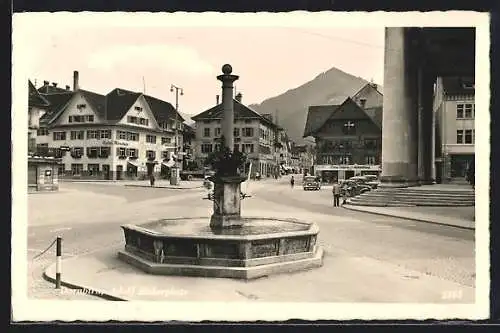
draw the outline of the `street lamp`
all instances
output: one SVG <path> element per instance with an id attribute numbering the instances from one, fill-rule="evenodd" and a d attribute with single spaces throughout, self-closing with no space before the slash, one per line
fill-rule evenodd
<path id="1" fill-rule="evenodd" d="M 174 92 L 175 89 L 175 97 L 176 95 L 175 104 L 175 112 L 176 110 L 175 119 L 175 145 L 174 152 L 176 156 L 175 167 L 175 177 L 171 177 L 170 180 L 171 185 L 178 185 L 179 181 L 179 168 L 177 156 L 179 152 L 178 150 L 179 146 L 178 133 L 178 117 L 179 95 L 179 91 L 181 96 L 184 95 L 183 92 L 183 88 L 177 86 L 173 84 L 171 84 L 170 92 Z"/>

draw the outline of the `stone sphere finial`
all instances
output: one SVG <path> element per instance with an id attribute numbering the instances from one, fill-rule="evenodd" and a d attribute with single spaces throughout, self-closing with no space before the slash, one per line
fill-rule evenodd
<path id="1" fill-rule="evenodd" d="M 225 74 L 231 74 L 232 72 L 232 66 L 228 64 L 226 64 L 222 66 L 222 72 Z"/>

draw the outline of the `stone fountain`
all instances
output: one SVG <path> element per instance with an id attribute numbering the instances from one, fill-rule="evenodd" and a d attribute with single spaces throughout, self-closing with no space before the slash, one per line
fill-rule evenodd
<path id="1" fill-rule="evenodd" d="M 222 129 L 223 147 L 214 166 L 216 173 L 212 178 L 214 184 L 213 205 L 213 213 L 211 217 L 181 218 L 170 218 L 139 225 L 123 225 L 126 244 L 124 250 L 119 251 L 119 258 L 151 274 L 234 278 L 251 279 L 278 273 L 283 273 L 320 267 L 322 263 L 323 251 L 317 244 L 319 229 L 314 223 L 296 220 L 267 217 L 241 217 L 241 184 L 246 178 L 238 172 L 242 165 L 241 153 L 233 151 L 234 143 L 233 130 L 234 122 L 233 83 L 238 79 L 238 75 L 233 75 L 231 66 L 227 64 L 222 67 L 223 74 L 216 78 L 222 82 L 222 96 L 223 116 Z"/>

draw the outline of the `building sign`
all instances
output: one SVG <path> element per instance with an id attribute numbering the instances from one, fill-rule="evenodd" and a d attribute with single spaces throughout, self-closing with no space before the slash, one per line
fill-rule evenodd
<path id="1" fill-rule="evenodd" d="M 70 151 L 70 147 L 68 146 L 60 146 L 59 150 L 60 149 L 62 151 Z"/>
<path id="2" fill-rule="evenodd" d="M 335 170 L 374 170 L 378 171 L 381 170 L 380 165 L 315 165 L 315 170 L 330 170 L 334 171 Z"/>
<path id="3" fill-rule="evenodd" d="M 103 139 L 102 144 L 107 145 L 113 145 L 128 146 L 128 143 L 124 141 L 112 140 L 104 140 Z"/>

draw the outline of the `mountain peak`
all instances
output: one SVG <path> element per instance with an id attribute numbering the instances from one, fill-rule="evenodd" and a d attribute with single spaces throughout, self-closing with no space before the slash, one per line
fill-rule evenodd
<path id="1" fill-rule="evenodd" d="M 289 90 L 280 95 L 266 99 L 262 103 L 249 105 L 250 107 L 261 114 L 269 113 L 275 115 L 279 112 L 278 120 L 280 125 L 286 129 L 290 138 L 299 144 L 304 142 L 302 137 L 309 106 L 314 105 L 319 105 L 330 104 L 329 101 L 353 95 L 369 82 L 345 72 L 335 67 L 333 67 L 328 70 L 319 74 L 313 79 L 298 87 Z"/>

